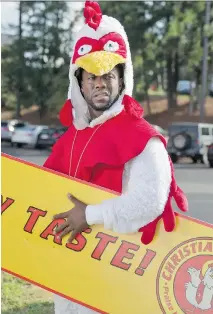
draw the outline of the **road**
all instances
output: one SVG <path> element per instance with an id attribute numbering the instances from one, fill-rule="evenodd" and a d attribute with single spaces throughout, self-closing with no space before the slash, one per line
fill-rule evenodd
<path id="1" fill-rule="evenodd" d="M 206 165 L 198 164 L 183 163 L 175 165 L 175 174 L 177 181 L 178 185 L 183 189 L 187 196 L 189 203 L 189 210 L 188 215 L 190 216 L 213 224 L 213 169 L 211 169 Z M 2 152 L 8 154 L 35 164 L 42 165 L 48 156 L 50 152 L 44 150 L 22 149 L 11 148 L 9 144 L 2 144 Z"/>

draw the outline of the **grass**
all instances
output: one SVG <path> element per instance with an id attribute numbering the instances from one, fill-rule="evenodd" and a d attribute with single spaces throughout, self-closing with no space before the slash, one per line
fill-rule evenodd
<path id="1" fill-rule="evenodd" d="M 6 273 L 2 272 L 2 276 L 1 281 L 2 288 L 1 295 L 2 293 L 1 306 L 1 313 L 4 314 L 52 314 L 54 313 L 52 297 L 51 293 L 38 287 L 28 283 L 18 278 L 12 276 Z"/>

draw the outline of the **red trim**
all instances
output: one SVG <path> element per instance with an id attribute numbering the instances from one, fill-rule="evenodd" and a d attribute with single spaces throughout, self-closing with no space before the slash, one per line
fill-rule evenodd
<path id="1" fill-rule="evenodd" d="M 35 285 L 50 292 L 58 295 L 62 297 L 86 307 L 99 313 L 105 314 L 109 314 L 109 313 L 102 311 L 94 307 L 88 305 L 82 302 L 69 297 L 61 293 L 59 293 L 52 289 L 48 288 L 47 287 L 37 283 L 37 282 L 34 281 L 22 276 L 18 274 L 8 270 L 4 268 L 0 268 L 2 269 L 2 271 L 9 273 L 9 274 L 19 278 L 30 283 Z"/>
<path id="2" fill-rule="evenodd" d="M 208 223 L 192 217 L 190 217 L 180 213 L 176 213 L 177 215 L 178 216 L 179 216 L 187 220 L 192 221 L 205 226 L 213 229 L 213 224 Z"/>
<path id="3" fill-rule="evenodd" d="M 98 189 L 116 195 L 120 195 L 119 193 L 112 190 L 101 187 L 92 183 L 91 183 L 78 179 L 53 170 L 40 166 L 16 157 L 3 153 L 1 153 L 2 156 L 12 160 L 17 161 L 23 164 L 25 164 L 32 167 L 54 174 L 58 176 L 66 178 L 79 183 L 85 184 L 88 186 L 90 186 Z"/>
<path id="4" fill-rule="evenodd" d="M 10 155 L 4 154 L 6 153 L 1 153 L 2 156 L 12 160 L 20 162 L 20 163 L 28 165 L 38 169 L 43 170 L 47 172 L 52 173 L 58 176 L 64 177 L 65 178 L 70 179 L 76 182 L 85 184 L 88 186 L 90 186 L 113 194 L 119 196 L 120 194 L 116 192 L 109 189 L 104 188 L 96 185 L 73 177 L 69 177 L 69 176 L 43 167 L 37 165 L 18 158 Z M 205 226 L 213 229 L 213 225 L 203 221 L 199 220 L 195 218 L 189 217 L 183 214 L 179 213 L 176 212 L 177 216 L 179 216 L 187 220 L 195 222 Z"/>

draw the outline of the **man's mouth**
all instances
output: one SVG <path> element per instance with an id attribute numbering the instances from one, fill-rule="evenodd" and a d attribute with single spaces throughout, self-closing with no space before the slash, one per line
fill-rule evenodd
<path id="1" fill-rule="evenodd" d="M 93 97 L 98 98 L 107 97 L 110 95 L 106 92 L 100 92 L 93 95 L 95 96 Z"/>

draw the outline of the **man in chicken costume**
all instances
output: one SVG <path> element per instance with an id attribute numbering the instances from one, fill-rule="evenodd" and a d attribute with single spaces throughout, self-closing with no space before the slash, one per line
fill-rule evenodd
<path id="1" fill-rule="evenodd" d="M 84 10 L 85 24 L 77 35 L 69 73 L 70 83 L 67 100 L 60 113 L 61 122 L 69 127 L 66 133 L 58 140 L 44 166 L 51 169 L 111 190 L 118 193 L 116 197 L 97 205 L 87 205 L 69 194 L 70 199 L 75 205 L 72 210 L 57 215 L 53 218 L 66 218 L 66 222 L 57 228 L 56 232 L 61 237 L 71 232 L 69 242 L 73 240 L 78 233 L 95 224 L 101 224 L 107 229 L 120 233 L 127 233 L 142 232 L 141 241 L 145 245 L 152 241 L 158 221 L 162 219 L 167 232 L 173 231 L 175 227 L 175 215 L 171 205 L 172 197 L 182 211 L 186 211 L 188 207 L 186 197 L 175 181 L 173 167 L 166 150 L 166 141 L 150 124 L 143 119 L 143 111 L 140 105 L 131 97 L 133 86 L 133 70 L 129 45 L 127 36 L 123 27 L 116 19 L 103 15 L 97 2 L 86 1 Z M 88 313 L 96 313 L 92 310 L 55 295 L 55 314 Z M 71 285 L 73 279 L 68 279 Z"/>

